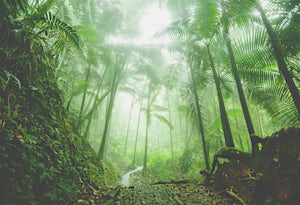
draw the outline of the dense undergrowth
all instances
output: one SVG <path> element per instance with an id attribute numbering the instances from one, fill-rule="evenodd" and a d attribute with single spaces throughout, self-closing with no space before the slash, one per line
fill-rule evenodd
<path id="1" fill-rule="evenodd" d="M 95 152 L 84 138 L 76 134 L 76 128 L 64 108 L 61 99 L 61 95 L 57 85 L 57 80 L 55 74 L 55 68 L 57 64 L 56 58 L 59 54 L 45 44 L 45 36 L 40 36 L 38 24 L 39 16 L 31 16 L 37 19 L 22 19 L 19 15 L 26 12 L 21 3 L 12 1 L 9 5 L 1 5 L 1 22 L 0 29 L 5 32 L 1 34 L 0 61 L 0 167 L 0 204 L 67 204 L 72 202 L 79 189 L 79 182 L 92 182 L 100 186 L 104 186 L 114 182 L 118 179 L 108 163 L 104 164 L 97 158 Z"/>
<path id="2" fill-rule="evenodd" d="M 86 141 L 81 136 L 77 135 L 72 124 L 65 111 L 60 100 L 60 96 L 53 77 L 43 75 L 44 68 L 42 67 L 32 74 L 30 83 L 24 83 L 20 80 L 20 86 L 17 85 L 15 79 L 21 79 L 22 76 L 7 79 L 10 71 L 1 69 L 1 78 L 7 80 L 7 84 L 1 86 L 1 96 L 0 147 L 0 165 L 1 189 L 0 204 L 62 204 L 71 202 L 79 189 L 78 184 L 79 180 L 86 181 L 92 181 L 97 184 L 103 186 L 112 182 L 117 178 L 108 170 L 102 164 L 96 156 L 94 151 Z M 7 65 L 13 62 L 16 59 L 8 59 Z M 105 172 L 111 174 L 106 178 Z M 24 62 L 32 62 L 29 58 Z M 49 67 L 47 73 L 52 73 Z"/>
<path id="3" fill-rule="evenodd" d="M 30 83 L 24 83 L 20 79 L 20 86 L 17 86 L 15 78 L 19 80 L 22 76 L 7 79 L 7 84 L 1 87 L 1 98 L 0 145 L 0 162 L 1 192 L 0 204 L 59 204 L 71 202 L 79 189 L 78 185 L 79 179 L 83 181 L 92 181 L 97 184 L 103 186 L 112 182 L 117 179 L 110 170 L 106 170 L 110 177 L 105 178 L 105 168 L 100 161 L 96 156 L 94 151 L 87 142 L 81 136 L 77 135 L 70 119 L 68 118 L 60 100 L 60 96 L 53 77 L 43 75 L 44 68 L 42 67 L 32 74 Z M 8 70 L 1 70 L 1 78 L 4 79 L 8 77 Z M 14 64 L 9 61 L 14 59 L 8 59 L 8 63 Z M 30 62 L 29 58 L 24 62 Z M 52 72 L 48 67 L 48 73 Z"/>

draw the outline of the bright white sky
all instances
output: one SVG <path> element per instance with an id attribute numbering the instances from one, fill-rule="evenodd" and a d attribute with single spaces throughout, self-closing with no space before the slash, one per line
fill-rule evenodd
<path id="1" fill-rule="evenodd" d="M 165 37 L 163 38 L 158 39 L 152 36 L 156 33 L 161 30 L 167 26 L 172 22 L 171 17 L 168 10 L 166 8 L 162 8 L 157 5 L 157 3 L 150 5 L 145 11 L 143 16 L 140 21 L 139 26 L 141 33 L 139 37 L 137 39 L 138 44 L 150 44 L 163 43 L 167 43 L 171 41 L 170 39 Z"/>
<path id="2" fill-rule="evenodd" d="M 124 39 L 122 36 L 114 37 L 109 38 L 109 42 L 110 41 L 117 44 L 127 43 L 125 44 L 134 44 L 142 45 L 157 44 L 166 44 L 171 42 L 171 39 L 167 37 L 159 37 L 161 38 L 154 37 L 155 33 L 159 32 L 167 26 L 172 22 L 171 16 L 169 12 L 166 8 L 161 7 L 155 2 L 147 7 L 144 11 L 143 14 L 144 14 L 141 18 L 138 25 L 135 26 L 137 26 L 139 31 L 140 31 L 140 35 L 131 40 L 129 39 Z"/>

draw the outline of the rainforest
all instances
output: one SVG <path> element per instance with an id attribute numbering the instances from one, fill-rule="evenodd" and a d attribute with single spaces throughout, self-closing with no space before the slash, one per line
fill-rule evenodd
<path id="1" fill-rule="evenodd" d="M 83 205 L 184 205 L 298 205 L 300 201 L 300 9 L 299 0 L 0 0 L 0 205 L 46 205 L 50 204 Z"/>

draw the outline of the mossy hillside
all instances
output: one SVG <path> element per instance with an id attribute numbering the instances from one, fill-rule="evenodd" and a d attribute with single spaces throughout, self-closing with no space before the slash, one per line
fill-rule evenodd
<path id="1" fill-rule="evenodd" d="M 64 109 L 57 83 L 57 77 L 54 69 L 57 65 L 56 54 L 47 50 L 39 40 L 21 24 L 9 22 L 5 26 L 9 33 L 0 48 L 0 134 L 0 204 L 66 204 L 71 202 L 80 189 L 80 181 L 87 182 L 92 182 L 98 186 L 105 186 L 117 179 L 116 174 L 104 167 L 87 141 L 77 134 L 72 120 Z M 109 178 L 105 179 L 105 173 L 110 173 Z"/>

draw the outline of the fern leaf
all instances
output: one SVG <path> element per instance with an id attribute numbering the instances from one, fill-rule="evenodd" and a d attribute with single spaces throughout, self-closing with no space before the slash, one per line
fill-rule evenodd
<path id="1" fill-rule="evenodd" d="M 47 12 L 44 16 L 43 20 L 45 21 L 41 22 L 46 26 L 48 26 L 53 29 L 57 30 L 63 34 L 66 40 L 70 42 L 72 44 L 77 48 L 79 49 L 81 46 L 81 42 L 80 38 L 75 30 L 70 26 L 66 23 L 60 20 L 50 12 Z"/>

